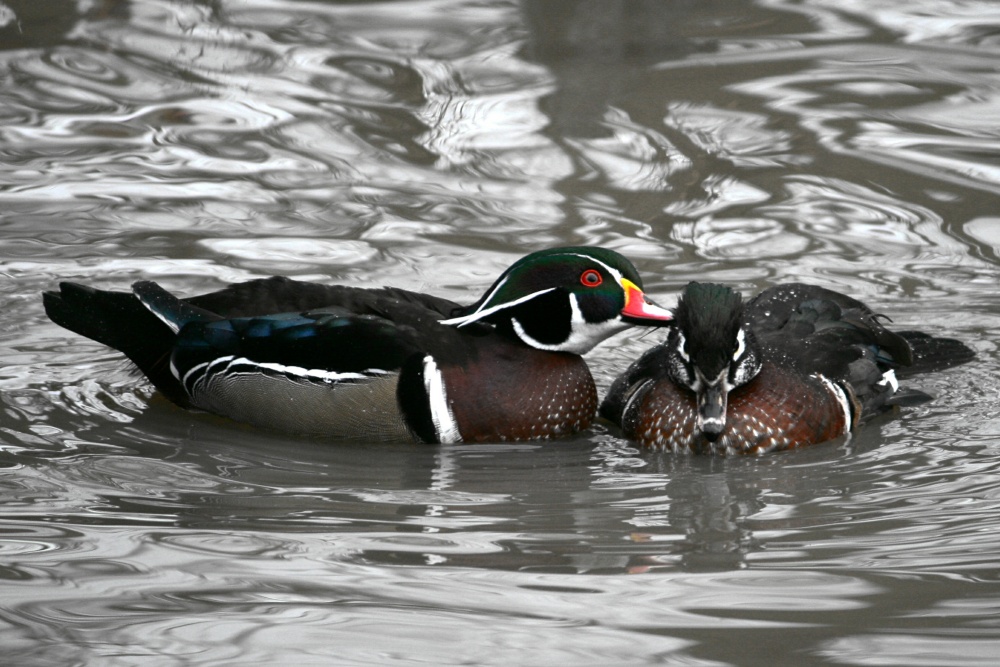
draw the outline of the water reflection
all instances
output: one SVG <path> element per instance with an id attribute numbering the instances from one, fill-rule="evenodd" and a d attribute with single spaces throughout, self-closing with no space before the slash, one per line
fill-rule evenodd
<path id="1" fill-rule="evenodd" d="M 232 425 L 207 416 L 184 425 L 177 422 L 187 413 L 177 410 L 168 423 L 143 422 L 119 432 L 132 438 L 130 452 L 70 453 L 40 462 L 33 453 L 8 451 L 4 458 L 17 475 L 3 491 L 7 508 L 25 520 L 42 519 L 107 526 L 164 524 L 182 528 L 222 527 L 237 531 L 337 529 L 339 558 L 371 564 L 411 563 L 542 572 L 585 572 L 718 571 L 792 563 L 844 562 L 852 551 L 908 569 L 986 563 L 995 540 L 969 528 L 970 519 L 996 511 L 989 474 L 997 468 L 989 458 L 977 462 L 961 453 L 937 454 L 921 445 L 900 443 L 886 449 L 877 423 L 852 440 L 847 448 L 832 445 L 760 459 L 718 460 L 693 457 L 664 457 L 634 450 L 613 439 L 556 446 L 534 445 L 424 448 L 349 446 L 334 448 L 306 440 L 284 440 L 247 431 L 241 443 L 232 443 Z M 893 526 L 912 521 L 914 508 L 904 500 L 916 493 L 928 498 L 919 504 L 922 529 L 911 523 L 906 536 L 894 534 Z M 959 522 L 946 517 L 955 510 L 950 498 L 962 498 Z M 950 536 L 937 547 L 926 541 L 929 535 Z M 147 432 L 158 432 L 163 442 L 143 441 Z M 942 471 L 933 476 L 916 472 L 928 468 Z"/>

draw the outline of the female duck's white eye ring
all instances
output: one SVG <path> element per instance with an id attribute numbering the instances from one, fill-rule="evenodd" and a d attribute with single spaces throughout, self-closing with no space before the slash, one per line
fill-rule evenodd
<path id="1" fill-rule="evenodd" d="M 737 343 L 737 348 L 732 357 L 733 361 L 738 361 L 746 350 L 745 337 L 745 333 L 743 328 L 739 328 L 736 339 Z"/>
<path id="2" fill-rule="evenodd" d="M 685 362 L 690 363 L 690 357 L 686 350 L 686 339 L 680 331 L 677 331 L 677 351 L 680 356 Z"/>

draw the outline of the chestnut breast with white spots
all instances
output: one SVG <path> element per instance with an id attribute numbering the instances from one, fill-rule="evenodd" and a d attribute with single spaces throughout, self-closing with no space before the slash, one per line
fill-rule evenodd
<path id="1" fill-rule="evenodd" d="M 588 428 L 595 417 L 598 403 L 595 383 L 585 361 L 577 355 L 528 349 L 521 346 L 498 345 L 486 347 L 466 365 L 441 368 L 447 393 L 447 399 L 463 442 L 492 442 L 547 439 L 565 436 Z"/>
<path id="2" fill-rule="evenodd" d="M 724 454 L 743 453 L 755 454 L 819 443 L 838 437 L 850 430 L 859 410 L 855 401 L 838 386 L 819 376 L 801 376 L 770 364 L 766 364 L 754 380 L 729 393 L 724 432 L 713 443 L 697 430 L 697 407 L 695 394 L 665 379 L 657 383 L 630 407 L 623 419 L 625 435 L 647 446 L 658 449 Z"/>

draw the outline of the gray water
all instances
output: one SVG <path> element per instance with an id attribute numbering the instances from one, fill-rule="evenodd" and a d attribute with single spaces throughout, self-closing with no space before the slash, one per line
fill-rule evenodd
<path id="1" fill-rule="evenodd" d="M 995 665 L 1000 657 L 1000 301 L 1000 4 L 970 0 L 555 1 L 288 2 L 277 0 L 4 0 L 0 7 L 0 642 L 4 665 L 421 665 Z M 959 337 L 978 351 L 975 363 L 910 381 L 936 400 L 869 424 L 848 440 L 757 458 L 701 458 L 642 452 L 605 425 L 560 443 L 469 446 L 340 445 L 259 432 L 172 406 L 129 370 L 120 355 L 53 325 L 44 315 L 39 294 L 64 279 L 118 290 L 147 277 L 184 296 L 271 274 L 363 286 L 396 285 L 471 303 L 513 259 L 544 246 L 585 243 L 616 248 L 636 261 L 650 293 L 669 306 L 689 279 L 726 281 L 749 294 L 780 281 L 802 279 L 859 296 L 902 327 Z M 658 336 L 625 333 L 596 349 L 588 358 L 602 389 Z"/>

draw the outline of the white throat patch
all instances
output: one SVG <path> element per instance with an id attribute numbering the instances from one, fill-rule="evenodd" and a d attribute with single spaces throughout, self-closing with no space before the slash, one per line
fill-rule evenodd
<path id="1" fill-rule="evenodd" d="M 570 329 L 569 335 L 563 343 L 551 344 L 542 343 L 530 336 L 519 321 L 513 317 L 511 321 L 516 335 L 526 344 L 537 349 L 552 351 L 559 351 L 583 355 L 604 339 L 614 334 L 627 329 L 630 325 L 622 321 L 620 317 L 597 323 L 591 323 L 586 321 L 579 306 L 576 295 L 570 293 L 569 300 L 571 310 Z"/>

